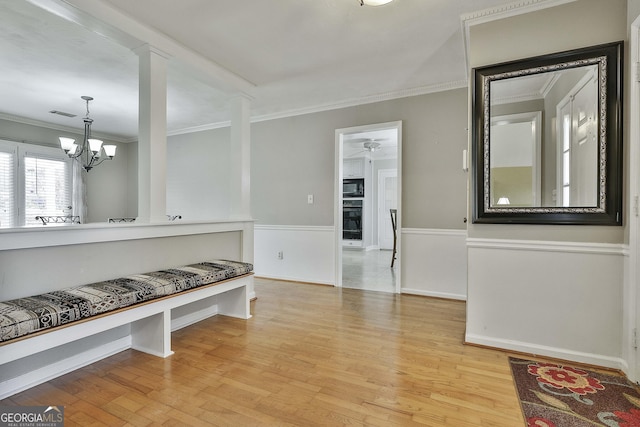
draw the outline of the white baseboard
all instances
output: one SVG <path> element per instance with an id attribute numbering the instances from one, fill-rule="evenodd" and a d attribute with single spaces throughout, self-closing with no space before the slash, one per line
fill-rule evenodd
<path id="1" fill-rule="evenodd" d="M 310 283 L 322 285 L 326 285 L 335 286 L 333 282 L 313 280 L 313 281 L 300 277 L 282 275 L 274 276 L 267 275 L 263 274 L 254 276 L 257 278 L 262 278 L 267 279 L 287 281 L 296 282 Z"/>
<path id="2" fill-rule="evenodd" d="M 504 350 L 508 350 L 528 354 L 542 356 L 588 364 L 591 365 L 623 370 L 627 369 L 627 363 L 621 358 L 617 358 L 588 353 L 581 352 L 560 348 L 556 348 L 529 343 L 483 336 L 467 333 L 465 337 L 466 343 L 479 345 Z"/>
<path id="3" fill-rule="evenodd" d="M 27 373 L 0 383 L 0 400 L 63 375 L 130 348 L 131 346 L 131 337 L 127 336 L 107 343 L 67 358 L 57 362 L 34 370 Z"/>
<path id="4" fill-rule="evenodd" d="M 438 292 L 426 290 L 407 288 L 402 288 L 400 293 L 407 294 L 423 296 L 455 300 L 466 301 L 467 299 L 466 295 L 462 294 L 458 294 L 442 292 Z"/>

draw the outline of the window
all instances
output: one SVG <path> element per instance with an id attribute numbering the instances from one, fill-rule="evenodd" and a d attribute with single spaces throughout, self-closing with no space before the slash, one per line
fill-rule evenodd
<path id="1" fill-rule="evenodd" d="M 17 208 L 16 197 L 17 178 L 16 175 L 16 150 L 10 150 L 4 151 L 4 147 L 0 147 L 0 228 L 13 227 L 17 225 L 15 213 Z"/>
<path id="2" fill-rule="evenodd" d="M 35 216 L 71 215 L 72 197 L 72 161 L 59 150 L 55 148 L 4 141 L 0 141 L 0 228 L 36 225 L 42 224 Z"/>

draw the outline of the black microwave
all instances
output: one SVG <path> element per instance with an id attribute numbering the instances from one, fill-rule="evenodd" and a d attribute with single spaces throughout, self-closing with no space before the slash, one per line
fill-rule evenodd
<path id="1" fill-rule="evenodd" d="M 364 197 L 364 178 L 359 178 L 355 179 L 343 179 L 343 198 L 351 198 Z"/>

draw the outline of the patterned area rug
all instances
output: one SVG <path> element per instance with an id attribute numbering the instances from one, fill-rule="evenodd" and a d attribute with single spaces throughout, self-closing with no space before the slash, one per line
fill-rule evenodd
<path id="1" fill-rule="evenodd" d="M 576 427 L 587 426 L 624 427 L 640 427 L 640 395 L 636 387 L 623 376 L 590 371 L 569 366 L 510 358 L 510 364 L 527 427 Z"/>

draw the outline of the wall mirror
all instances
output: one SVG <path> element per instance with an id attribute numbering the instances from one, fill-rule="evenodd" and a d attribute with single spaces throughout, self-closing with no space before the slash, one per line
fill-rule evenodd
<path id="1" fill-rule="evenodd" d="M 573 224 L 622 225 L 622 42 L 608 44 L 482 67 L 474 69 L 472 151 L 475 172 L 474 177 L 473 223 Z"/>

